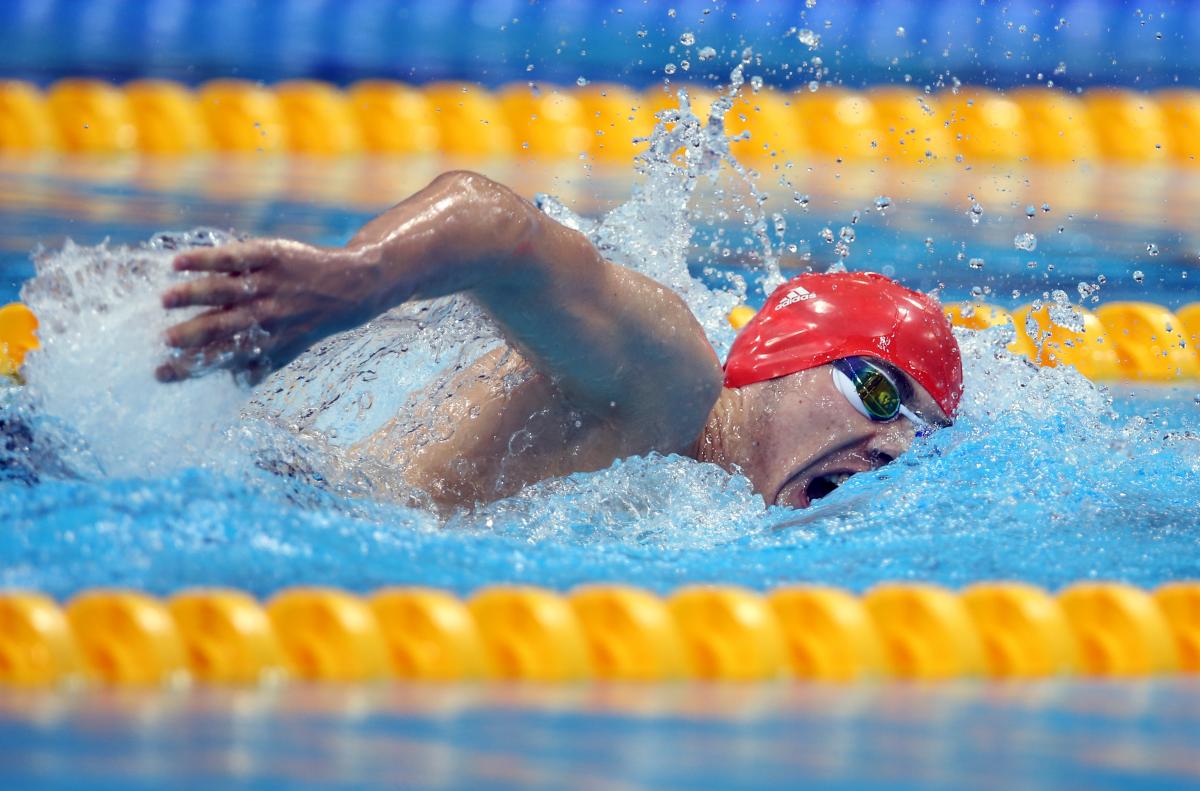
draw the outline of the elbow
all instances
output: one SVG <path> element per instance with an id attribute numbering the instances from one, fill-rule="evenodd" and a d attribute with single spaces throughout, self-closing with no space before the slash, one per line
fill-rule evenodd
<path id="1" fill-rule="evenodd" d="M 445 194 L 445 225 L 451 232 L 446 236 L 457 246 L 460 259 L 475 259 L 482 264 L 489 264 L 494 273 L 495 267 L 514 266 L 530 256 L 539 223 L 539 212 L 531 204 L 503 185 L 475 172 L 460 170 L 443 173 L 434 182 Z"/>

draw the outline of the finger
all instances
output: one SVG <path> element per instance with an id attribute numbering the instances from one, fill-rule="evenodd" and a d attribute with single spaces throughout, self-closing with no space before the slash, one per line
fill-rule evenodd
<path id="1" fill-rule="evenodd" d="M 208 311 L 198 316 L 169 328 L 166 333 L 166 341 L 168 345 L 177 348 L 194 348 L 226 340 L 238 333 L 247 331 L 256 323 L 252 314 L 242 306 L 226 310 L 218 309 Z"/>
<path id="2" fill-rule="evenodd" d="M 197 351 L 184 353 L 175 353 L 156 368 L 155 375 L 158 381 L 165 383 L 176 382 L 200 376 L 219 369 L 230 369 L 236 373 L 243 370 L 251 376 L 261 378 L 259 371 L 268 364 L 262 355 L 261 350 L 236 340 L 232 340 L 214 344 Z"/>
<path id="3" fill-rule="evenodd" d="M 270 247 L 260 242 L 243 242 L 229 244 L 218 247 L 192 250 L 174 257 L 173 268 L 178 271 L 198 271 L 236 273 L 249 272 L 262 267 L 275 256 Z"/>
<path id="4" fill-rule="evenodd" d="M 238 277 L 227 275 L 217 275 L 203 278 L 174 286 L 164 293 L 162 299 L 163 307 L 169 309 L 196 306 L 230 306 L 246 303 L 258 296 L 258 283 L 253 276 Z"/>

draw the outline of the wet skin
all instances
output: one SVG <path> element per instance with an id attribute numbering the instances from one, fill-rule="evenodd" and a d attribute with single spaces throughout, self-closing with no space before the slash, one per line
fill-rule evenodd
<path id="1" fill-rule="evenodd" d="M 552 221 L 510 190 L 475 173 L 449 173 L 364 226 L 344 248 L 319 248 L 288 240 L 255 240 L 183 253 L 173 266 L 200 275 L 167 291 L 161 301 L 170 310 L 204 305 L 207 310 L 168 329 L 166 342 L 177 351 L 156 372 L 162 382 L 178 381 L 221 366 L 258 380 L 328 335 L 357 326 L 406 301 L 464 293 L 477 302 L 499 327 L 510 348 L 486 356 L 459 374 L 447 389 L 454 396 L 422 408 L 456 427 L 444 441 L 427 442 L 398 430 L 399 418 L 356 446 L 361 455 L 399 468 L 406 482 L 426 492 L 438 508 L 465 507 L 503 497 L 543 478 L 608 467 L 615 459 L 652 452 L 684 454 L 744 473 L 768 502 L 807 507 L 815 478 L 828 473 L 870 470 L 900 454 L 911 442 L 914 430 L 905 418 L 880 425 L 859 414 L 835 389 L 827 366 L 734 390 L 722 388 L 722 369 L 697 320 L 677 295 L 645 276 L 606 261 L 583 236 Z M 921 414 L 941 416 L 926 392 L 915 386 L 912 406 Z"/>

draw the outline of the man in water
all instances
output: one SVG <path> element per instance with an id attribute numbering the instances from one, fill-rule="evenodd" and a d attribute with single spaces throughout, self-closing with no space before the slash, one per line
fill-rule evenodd
<path id="1" fill-rule="evenodd" d="M 962 392 L 961 357 L 949 324 L 934 301 L 877 274 L 803 275 L 780 287 L 739 335 L 723 368 L 695 318 L 680 297 L 652 279 L 604 260 L 584 236 L 551 220 L 512 191 L 478 174 L 457 172 L 441 175 L 424 189 L 368 223 L 343 248 L 319 248 L 288 240 L 254 240 L 179 254 L 174 267 L 204 275 L 173 287 L 162 296 L 168 310 L 206 305 L 210 309 L 167 330 L 167 343 L 177 352 L 156 371 L 160 381 L 177 381 L 218 366 L 260 378 L 326 336 L 355 327 L 406 301 L 466 293 L 493 319 L 515 354 L 488 354 L 457 376 L 450 398 L 427 409 L 454 418 L 455 431 L 443 442 L 396 438 L 386 429 L 364 441 L 357 451 L 401 468 L 405 479 L 440 507 L 464 507 L 501 498 L 543 478 L 606 468 L 616 459 L 653 452 L 686 455 L 745 475 L 768 503 L 802 508 L 833 490 L 852 474 L 884 466 L 909 447 L 919 427 L 948 425 Z M 513 437 L 524 430 L 526 440 L 514 451 Z"/>

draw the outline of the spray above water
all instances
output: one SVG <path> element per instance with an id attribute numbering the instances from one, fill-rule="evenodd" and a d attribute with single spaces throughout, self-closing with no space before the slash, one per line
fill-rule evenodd
<path id="1" fill-rule="evenodd" d="M 450 399 L 454 374 L 502 345 L 498 331 L 467 298 L 407 304 L 355 330 L 329 338 L 250 391 L 221 374 L 164 387 L 153 380 L 168 319 L 157 297 L 176 277 L 168 263 L 178 248 L 227 242 L 228 236 L 203 231 L 160 236 L 137 248 L 68 246 L 40 259 L 23 296 L 43 321 L 43 349 L 29 356 L 25 390 L 9 394 L 8 413 L 30 420 L 41 444 L 67 465 L 40 464 L 38 486 L 0 485 L 0 497 L 19 538 L 0 557 L 0 582 L 67 591 L 91 583 L 120 581 L 164 590 L 189 582 L 240 584 L 262 591 L 301 580 L 362 587 L 402 581 L 465 589 L 518 578 L 562 588 L 585 580 L 624 579 L 663 589 L 682 581 L 719 580 L 761 587 L 802 578 L 861 588 L 884 577 L 913 576 L 953 583 L 991 577 L 1018 577 L 1055 585 L 1122 562 L 1099 549 L 1151 534 L 1127 580 L 1200 574 L 1179 564 L 1200 469 L 1196 438 L 1185 431 L 1165 436 L 1149 420 L 1117 418 L 1109 395 L 1069 369 L 1040 369 L 1006 351 L 1012 327 L 962 334 L 966 388 L 956 426 L 917 440 L 910 452 L 876 473 L 857 475 L 805 512 L 767 507 L 743 477 L 683 458 L 652 456 L 621 461 L 608 469 L 544 481 L 502 501 L 445 519 L 386 503 L 406 500 L 386 469 L 358 467 L 346 450 L 418 403 Z M 641 179 L 629 201 L 597 219 L 580 217 L 549 195 L 537 199 L 545 213 L 585 234 L 611 260 L 649 275 L 684 297 L 722 356 L 734 336 L 725 315 L 748 296 L 743 275 L 713 286 L 688 272 L 698 232 L 735 217 L 754 244 L 750 262 L 767 292 L 780 282 L 775 239 L 782 239 L 787 218 L 766 216 L 756 180 L 732 155 L 723 120 L 743 86 L 741 65 L 705 120 L 696 116 L 685 93 L 678 108 L 663 113 L 637 166 Z M 456 429 L 453 419 L 401 419 L 393 429 L 438 440 Z M 1051 322 L 1075 330 L 1081 320 L 1064 292 L 1055 292 L 1048 307 Z M 827 233 L 829 245 L 870 245 L 866 231 L 852 222 Z M 979 223 L 984 208 L 971 197 L 968 220 Z M 807 212 L 810 197 L 795 191 L 795 204 Z M 892 200 L 879 195 L 874 207 L 891 211 Z"/>

